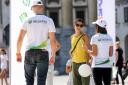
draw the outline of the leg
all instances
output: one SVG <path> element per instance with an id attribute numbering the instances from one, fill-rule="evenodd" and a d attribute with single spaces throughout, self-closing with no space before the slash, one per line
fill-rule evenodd
<path id="1" fill-rule="evenodd" d="M 93 76 L 95 84 L 96 85 L 102 85 L 102 70 L 101 69 L 103 68 L 93 68 Z M 100 74 L 100 75 L 99 76 L 99 74 Z"/>
<path id="2" fill-rule="evenodd" d="M 119 68 L 119 74 L 121 78 L 122 82 L 123 85 L 124 85 L 124 80 L 122 74 L 122 68 Z"/>
<path id="3" fill-rule="evenodd" d="M 82 83 L 82 85 L 90 85 L 90 76 L 86 77 L 82 77 L 81 79 Z"/>
<path id="4" fill-rule="evenodd" d="M 4 73 L 4 78 L 6 85 L 8 85 L 7 78 L 7 70 L 5 70 Z"/>
<path id="5" fill-rule="evenodd" d="M 81 78 L 81 77 L 78 72 L 79 65 L 73 62 L 72 67 L 73 79 L 73 84 L 76 85 L 82 85 Z"/>
<path id="6" fill-rule="evenodd" d="M 1 85 L 3 85 L 3 78 L 1 78 Z"/>
<path id="7" fill-rule="evenodd" d="M 36 65 L 34 64 L 29 64 L 25 63 L 24 66 L 25 72 L 26 84 L 27 85 L 34 85 L 34 75 L 36 67 Z"/>
<path id="8" fill-rule="evenodd" d="M 117 84 L 119 84 L 118 74 L 119 72 L 119 67 L 116 75 L 116 79 L 115 79 Z"/>
<path id="9" fill-rule="evenodd" d="M 48 69 L 49 62 L 47 61 L 49 61 L 48 56 L 48 52 L 40 52 L 36 55 L 38 56 L 36 61 L 37 63 L 37 85 L 45 85 L 46 81 L 46 80 Z"/>
<path id="10" fill-rule="evenodd" d="M 34 76 L 36 67 L 35 58 L 35 51 L 31 50 L 27 50 L 29 51 L 26 51 L 25 56 L 24 68 L 25 72 L 26 84 L 27 85 L 34 85 Z"/>
<path id="11" fill-rule="evenodd" d="M 45 85 L 47 75 L 48 69 L 48 62 L 43 62 L 45 63 L 38 63 L 37 66 L 37 82 L 38 84 L 36 85 Z"/>
<path id="12" fill-rule="evenodd" d="M 7 76 L 7 70 L 5 70 L 4 80 L 5 80 L 6 85 L 8 85 Z"/>
<path id="13" fill-rule="evenodd" d="M 5 78 L 5 81 L 6 85 L 8 85 L 7 78 Z"/>
<path id="14" fill-rule="evenodd" d="M 104 85 L 111 85 L 111 76 L 112 72 L 111 74 L 112 70 L 111 68 L 104 68 L 103 70 L 104 74 L 103 75 L 103 79 Z"/>

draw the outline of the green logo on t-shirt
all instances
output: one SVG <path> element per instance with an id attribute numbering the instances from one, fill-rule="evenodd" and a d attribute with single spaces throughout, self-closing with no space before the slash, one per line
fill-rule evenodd
<path id="1" fill-rule="evenodd" d="M 45 41 L 40 44 L 41 45 L 35 46 L 30 47 L 30 49 L 42 49 L 48 46 L 46 45 L 48 44 L 47 41 L 48 40 Z"/>
<path id="2" fill-rule="evenodd" d="M 97 64 L 95 65 L 100 65 L 105 64 L 110 62 L 110 60 L 108 58 L 107 60 L 95 63 Z"/>

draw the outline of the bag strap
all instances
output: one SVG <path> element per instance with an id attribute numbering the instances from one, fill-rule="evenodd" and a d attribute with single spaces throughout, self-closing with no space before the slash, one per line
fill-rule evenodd
<path id="1" fill-rule="evenodd" d="M 83 33 L 77 41 L 72 51 L 71 50 L 71 54 L 72 54 L 76 47 L 79 41 L 82 37 L 84 35 Z"/>

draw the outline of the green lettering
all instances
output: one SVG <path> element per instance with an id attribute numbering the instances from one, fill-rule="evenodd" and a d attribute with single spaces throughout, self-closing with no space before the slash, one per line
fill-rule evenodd
<path id="1" fill-rule="evenodd" d="M 28 16 L 26 12 L 23 12 L 19 17 L 21 22 L 23 22 Z"/>
<path id="2" fill-rule="evenodd" d="M 25 6 L 30 6 L 30 1 L 32 0 L 24 0 L 22 1 L 24 5 Z"/>

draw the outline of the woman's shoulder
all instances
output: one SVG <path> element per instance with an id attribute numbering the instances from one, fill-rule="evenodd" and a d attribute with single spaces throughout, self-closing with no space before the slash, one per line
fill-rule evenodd
<path id="1" fill-rule="evenodd" d="M 96 38 L 100 36 L 100 34 L 96 33 L 98 34 L 94 34 L 91 38 Z"/>
<path id="2" fill-rule="evenodd" d="M 71 38 L 75 36 L 75 34 L 73 34 L 69 37 Z"/>

